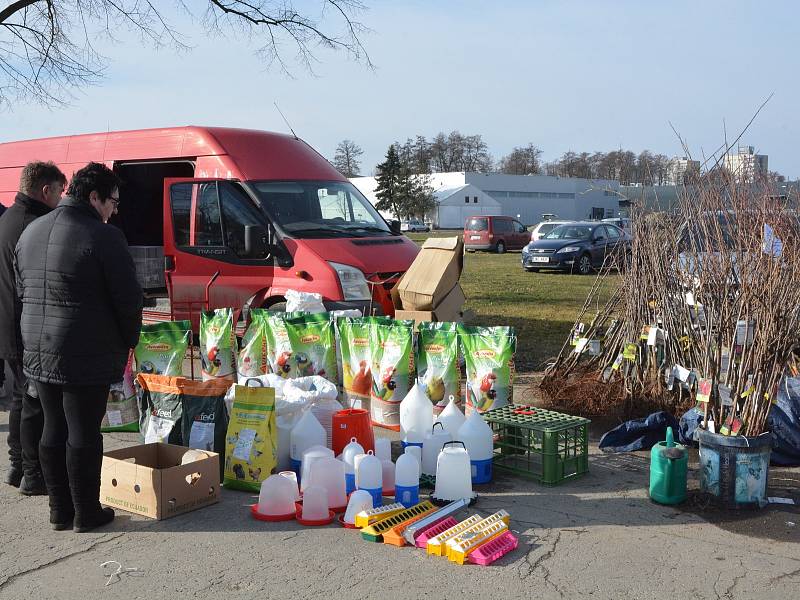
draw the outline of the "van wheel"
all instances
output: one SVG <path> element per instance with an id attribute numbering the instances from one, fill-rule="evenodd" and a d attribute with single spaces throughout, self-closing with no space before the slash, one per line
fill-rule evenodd
<path id="1" fill-rule="evenodd" d="M 506 252 L 506 247 L 503 241 L 498 241 L 496 245 L 496 251 L 498 254 L 502 254 Z"/>
<path id="2" fill-rule="evenodd" d="M 275 312 L 286 312 L 286 307 L 287 303 L 284 301 L 285 302 L 280 302 L 273 304 L 268 307 L 264 307 L 268 310 Z"/>

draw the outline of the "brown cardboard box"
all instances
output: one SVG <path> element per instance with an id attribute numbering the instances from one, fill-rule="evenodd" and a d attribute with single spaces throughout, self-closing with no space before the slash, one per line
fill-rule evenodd
<path id="1" fill-rule="evenodd" d="M 419 311 L 400 309 L 395 311 L 395 319 L 402 320 L 404 319 L 413 320 L 418 324 L 421 322 L 462 322 L 462 308 L 466 300 L 462 289 L 458 283 L 455 286 L 432 311 Z"/>
<path id="2" fill-rule="evenodd" d="M 403 310 L 420 311 L 433 311 L 458 282 L 463 268 L 464 245 L 460 237 L 428 238 L 423 245 L 421 250 L 396 287 Z"/>
<path id="3" fill-rule="evenodd" d="M 185 465 L 179 465 L 183 455 L 189 448 L 161 443 L 151 443 L 110 451 L 104 454 L 101 475 L 100 500 L 102 504 L 159 520 L 167 518 L 218 502 L 220 482 L 219 454 L 207 451 L 208 457 Z"/>

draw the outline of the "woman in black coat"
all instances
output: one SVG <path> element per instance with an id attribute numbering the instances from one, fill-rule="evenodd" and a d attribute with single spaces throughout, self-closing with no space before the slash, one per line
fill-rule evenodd
<path id="1" fill-rule="evenodd" d="M 40 461 L 50 500 L 50 519 L 54 529 L 66 529 L 73 525 L 76 532 L 88 531 L 112 521 L 114 511 L 100 506 L 99 491 L 103 449 L 100 425 L 105 412 L 110 383 L 121 381 L 129 350 L 137 344 L 141 323 L 142 291 L 137 281 L 134 264 L 121 230 L 105 224 L 118 207 L 118 177 L 103 164 L 91 163 L 74 174 L 66 196 L 55 210 L 31 224 L 22 235 L 16 249 L 18 288 L 22 303 L 21 331 L 24 349 L 23 366 L 25 375 L 36 383 L 44 414 L 44 429 L 40 445 Z"/>

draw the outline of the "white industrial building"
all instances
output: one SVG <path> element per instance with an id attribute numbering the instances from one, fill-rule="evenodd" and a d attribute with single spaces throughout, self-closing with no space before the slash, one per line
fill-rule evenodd
<path id="1" fill-rule="evenodd" d="M 428 217 L 434 227 L 445 229 L 461 229 L 467 217 L 474 215 L 504 215 L 517 218 L 528 226 L 543 220 L 543 215 L 551 215 L 555 218 L 574 220 L 617 216 L 619 209 L 619 185 L 616 181 L 579 179 L 537 175 L 528 176 L 467 172 L 451 172 L 429 174 L 438 206 Z M 358 177 L 350 180 L 374 205 L 377 201 L 375 193 L 377 185 L 375 177 Z"/>
<path id="2" fill-rule="evenodd" d="M 757 181 L 759 178 L 768 174 L 768 156 L 764 155 L 756 154 L 753 146 L 739 146 L 736 153 L 726 154 L 724 158 L 724 165 L 727 170 L 733 174 L 737 182 L 743 182 L 747 183 Z"/>

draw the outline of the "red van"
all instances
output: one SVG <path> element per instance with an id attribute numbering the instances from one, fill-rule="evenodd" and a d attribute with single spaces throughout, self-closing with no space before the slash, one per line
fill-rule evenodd
<path id="1" fill-rule="evenodd" d="M 507 250 L 522 250 L 530 241 L 530 234 L 522 223 L 510 217 L 504 216 L 491 216 L 482 215 L 467 218 L 464 230 L 464 243 L 466 251 L 485 250 L 503 253 Z"/>
<path id="2" fill-rule="evenodd" d="M 192 318 L 196 327 L 199 310 L 221 307 L 261 307 L 281 309 L 288 289 L 321 293 L 328 309 L 357 308 L 393 315 L 393 307 L 388 291 L 411 264 L 418 251 L 417 245 L 401 234 L 398 223 L 388 224 L 353 185 L 303 140 L 292 136 L 253 130 L 195 127 L 178 127 L 49 138 L 0 144 L 0 202 L 8 206 L 13 202 L 23 165 L 32 160 L 53 160 L 68 177 L 91 160 L 112 167 L 122 180 L 118 213 L 109 221 L 124 231 L 146 293 L 147 320 Z"/>

